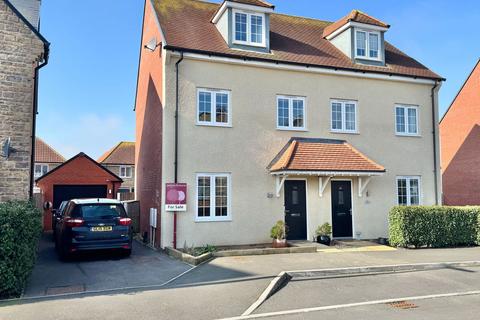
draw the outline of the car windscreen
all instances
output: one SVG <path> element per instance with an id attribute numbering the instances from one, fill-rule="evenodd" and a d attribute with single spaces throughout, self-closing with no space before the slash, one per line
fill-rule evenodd
<path id="1" fill-rule="evenodd" d="M 86 204 L 76 205 L 72 211 L 71 216 L 76 218 L 93 219 L 104 219 L 120 217 L 126 217 L 126 213 L 123 205 L 117 204 L 102 204 Z"/>

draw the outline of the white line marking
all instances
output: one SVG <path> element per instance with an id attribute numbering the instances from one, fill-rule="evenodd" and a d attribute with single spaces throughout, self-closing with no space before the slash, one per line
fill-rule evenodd
<path id="1" fill-rule="evenodd" d="M 295 314 L 306 313 L 329 310 L 338 309 L 350 308 L 355 307 L 391 303 L 401 301 L 408 301 L 423 300 L 440 298 L 453 297 L 475 295 L 480 295 L 480 290 L 475 291 L 459 292 L 452 293 L 418 296 L 406 297 L 389 299 L 369 301 L 365 302 L 353 303 L 336 305 L 317 307 L 297 309 L 274 312 L 244 316 L 225 318 L 222 320 L 238 320 L 251 319 L 272 317 Z"/>
<path id="2" fill-rule="evenodd" d="M 243 316 L 247 316 L 249 315 L 257 309 L 271 294 L 278 282 L 282 280 L 282 278 L 286 276 L 286 272 L 281 272 L 280 274 L 271 281 L 267 287 L 259 297 L 242 315 Z"/>

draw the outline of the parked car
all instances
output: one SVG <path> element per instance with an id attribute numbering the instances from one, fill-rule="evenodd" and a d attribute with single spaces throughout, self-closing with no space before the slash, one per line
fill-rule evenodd
<path id="1" fill-rule="evenodd" d="M 53 209 L 52 212 L 52 223 L 53 237 L 53 241 L 55 241 L 56 237 L 56 228 L 57 220 L 62 216 L 67 204 L 68 204 L 68 201 L 62 201 L 58 209 Z"/>
<path id="2" fill-rule="evenodd" d="M 61 259 L 65 259 L 75 252 L 106 249 L 121 249 L 127 257 L 131 254 L 133 229 L 131 220 L 128 216 L 122 203 L 118 200 L 106 199 L 75 199 L 69 201 L 62 215 L 57 221 L 56 226 L 56 234 L 55 243 L 57 252 Z"/>

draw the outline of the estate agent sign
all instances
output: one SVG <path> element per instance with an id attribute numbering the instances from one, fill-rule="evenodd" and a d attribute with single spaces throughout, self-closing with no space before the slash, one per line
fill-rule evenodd
<path id="1" fill-rule="evenodd" d="M 165 210 L 174 212 L 175 211 L 187 211 L 187 183 L 166 183 L 166 199 Z"/>

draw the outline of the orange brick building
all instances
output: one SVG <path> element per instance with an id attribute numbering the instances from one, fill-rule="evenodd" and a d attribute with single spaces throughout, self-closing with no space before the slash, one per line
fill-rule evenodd
<path id="1" fill-rule="evenodd" d="M 453 101 L 440 123 L 441 155 L 441 161 L 443 184 L 443 196 L 444 204 L 449 205 L 480 205 L 480 186 L 478 182 L 480 178 L 480 62 L 479 60 Z"/>
<path id="2" fill-rule="evenodd" d="M 57 209 L 62 201 L 78 198 L 115 198 L 116 192 L 121 187 L 122 179 L 107 169 L 103 167 L 84 153 L 80 153 L 61 165 L 36 180 L 37 185 L 41 190 L 43 197 L 43 203 L 52 203 L 52 206 L 44 206 L 44 230 L 50 230 L 52 223 L 52 208 Z"/>

